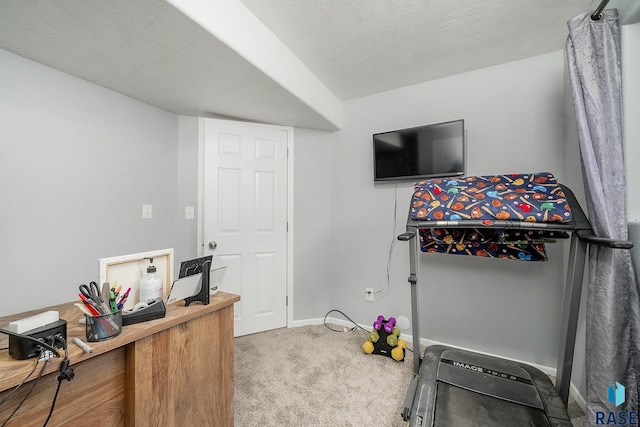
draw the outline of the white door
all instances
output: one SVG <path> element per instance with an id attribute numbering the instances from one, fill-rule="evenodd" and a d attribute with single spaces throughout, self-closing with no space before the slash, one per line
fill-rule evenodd
<path id="1" fill-rule="evenodd" d="M 235 337 L 286 326 L 287 254 L 287 131 L 263 125 L 210 119 L 204 119 L 204 254 L 214 254 L 215 265 L 226 265 L 227 269 L 221 290 L 241 295 L 241 301 L 235 304 Z"/>

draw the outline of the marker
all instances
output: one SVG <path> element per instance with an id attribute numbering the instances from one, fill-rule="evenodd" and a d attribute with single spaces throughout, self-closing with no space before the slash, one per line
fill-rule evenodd
<path id="1" fill-rule="evenodd" d="M 76 337 L 73 337 L 73 339 L 74 343 L 80 347 L 86 353 L 93 353 L 94 349 L 80 339 Z"/>
<path id="2" fill-rule="evenodd" d="M 110 291 L 110 296 L 109 301 L 111 312 L 114 313 L 118 311 L 117 305 L 115 297 L 114 291 Z"/>

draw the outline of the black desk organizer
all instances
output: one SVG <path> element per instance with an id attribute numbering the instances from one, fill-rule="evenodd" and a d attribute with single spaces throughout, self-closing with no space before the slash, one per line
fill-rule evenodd
<path id="1" fill-rule="evenodd" d="M 202 285 L 199 293 L 191 297 L 185 298 L 185 307 L 195 301 L 199 301 L 204 305 L 208 305 L 210 301 L 209 276 L 213 255 L 203 257 L 182 262 L 180 267 L 179 278 L 181 278 L 200 273 L 202 273 Z"/>

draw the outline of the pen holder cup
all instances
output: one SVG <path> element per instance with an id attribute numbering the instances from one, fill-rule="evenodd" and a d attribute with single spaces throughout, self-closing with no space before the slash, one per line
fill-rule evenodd
<path id="1" fill-rule="evenodd" d="M 114 313 L 98 316 L 93 316 L 85 315 L 86 337 L 89 342 L 97 342 L 109 339 L 117 336 L 121 333 L 122 325 L 122 312 L 121 310 Z"/>

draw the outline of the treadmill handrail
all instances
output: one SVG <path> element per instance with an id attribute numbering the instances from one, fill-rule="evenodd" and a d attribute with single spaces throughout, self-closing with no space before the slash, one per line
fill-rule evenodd
<path id="1" fill-rule="evenodd" d="M 599 237 L 592 233 L 584 230 L 577 230 L 576 233 L 579 238 L 584 241 L 590 244 L 594 244 L 599 246 L 603 246 L 615 249 L 632 249 L 634 246 L 633 242 L 602 237 Z"/>
<path id="2" fill-rule="evenodd" d="M 401 234 L 397 236 L 397 239 L 401 241 L 408 241 L 412 239 L 416 236 L 416 232 L 414 231 L 407 230 L 406 232 Z"/>

